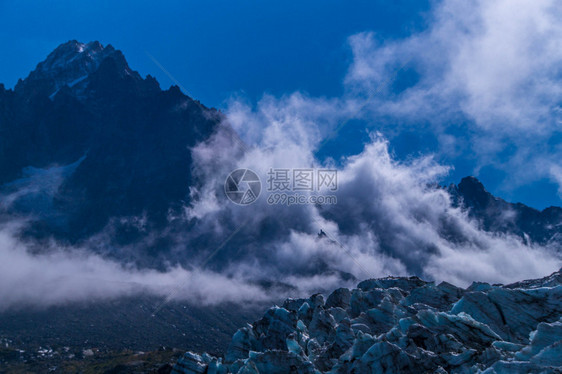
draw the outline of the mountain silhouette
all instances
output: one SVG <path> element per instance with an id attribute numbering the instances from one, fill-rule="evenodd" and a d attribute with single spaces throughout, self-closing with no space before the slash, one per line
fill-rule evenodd
<path id="1" fill-rule="evenodd" d="M 122 53 L 109 45 L 105 47 L 98 42 L 84 43 L 70 41 L 59 46 L 24 79 L 19 81 L 13 91 L 0 87 L 0 173 L 4 194 L 19 192 L 7 210 L 34 217 L 28 233 L 39 238 L 53 234 L 60 239 L 77 242 L 103 229 L 112 217 L 141 216 L 150 227 L 162 227 L 171 209 L 178 209 L 186 201 L 192 180 L 190 147 L 209 137 L 221 122 L 221 115 L 217 110 L 208 108 L 182 93 L 176 85 L 164 91 L 152 76 L 143 78 L 129 67 Z M 136 236 L 124 227 L 121 238 Z M 49 202 L 38 205 L 38 194 Z M 48 188 L 44 185 L 48 179 L 52 185 Z"/>

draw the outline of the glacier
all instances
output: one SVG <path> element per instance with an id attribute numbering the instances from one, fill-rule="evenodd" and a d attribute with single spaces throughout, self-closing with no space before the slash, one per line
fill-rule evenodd
<path id="1" fill-rule="evenodd" d="M 261 319 L 238 330 L 234 335 L 228 348 L 222 357 L 188 352 L 181 357 L 173 368 L 172 373 L 231 373 L 246 374 L 269 373 L 441 373 L 562 373 L 562 269 L 548 277 L 505 285 L 476 282 L 464 289 L 445 282 L 437 284 L 414 277 L 389 277 L 363 281 L 354 289 L 341 288 L 334 291 L 326 298 L 318 293 L 306 299 L 286 299 L 282 305 L 269 308 Z"/>

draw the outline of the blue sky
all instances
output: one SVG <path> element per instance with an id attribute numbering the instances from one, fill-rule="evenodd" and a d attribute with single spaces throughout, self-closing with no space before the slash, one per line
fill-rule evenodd
<path id="1" fill-rule="evenodd" d="M 209 106 L 224 108 L 233 96 L 256 103 L 265 93 L 278 97 L 300 91 L 312 97 L 349 99 L 358 97 L 391 78 L 395 78 L 369 111 L 373 117 L 348 124 L 337 139 L 328 145 L 322 152 L 337 155 L 359 151 L 368 137 L 365 130 L 380 131 L 391 140 L 391 147 L 399 158 L 404 159 L 420 154 L 435 153 L 438 161 L 455 167 L 444 183 L 457 182 L 465 175 L 476 174 L 492 192 L 511 201 L 520 201 L 538 208 L 561 204 L 559 191 L 562 180 L 559 158 L 560 130 L 555 112 L 558 92 L 553 70 L 560 56 L 547 51 L 534 51 L 531 47 L 559 36 L 547 28 L 546 34 L 534 25 L 560 26 L 547 16 L 551 12 L 543 0 L 533 9 L 506 5 L 500 0 L 493 7 L 476 3 L 463 7 L 446 1 L 268 1 L 166 1 L 157 3 L 144 1 L 57 1 L 46 3 L 0 0 L 0 38 L 3 54 L 0 64 L 0 81 L 10 88 L 59 44 L 71 39 L 85 42 L 95 40 L 122 50 L 134 70 L 156 76 L 164 89 L 173 83 L 146 55 L 151 54 L 188 90 L 188 94 Z M 523 88 L 532 94 L 523 109 L 519 102 Z M 510 65 L 501 56 L 511 54 L 522 60 Z M 546 80 L 551 91 L 536 88 L 533 82 Z M 542 64 L 534 66 L 529 62 L 532 57 Z M 511 77 L 517 77 L 511 85 L 503 83 Z M 521 26 L 512 31 L 510 20 Z M 538 67 L 544 72 L 535 78 Z M 503 54 L 499 57 L 493 54 L 497 49 Z M 526 135 L 534 141 L 522 141 Z"/>
<path id="2" fill-rule="evenodd" d="M 289 1 L 279 2 L 257 1 L 165 1 L 161 2 L 141 1 L 59 1 L 41 3 L 25 1 L 0 1 L 1 40 L 5 56 L 0 61 L 0 80 L 10 88 L 60 43 L 73 39 L 84 42 L 96 40 L 122 50 L 133 68 L 144 74 L 154 74 L 165 88 L 172 83 L 147 56 L 146 51 L 154 56 L 189 90 L 189 94 L 210 106 L 221 106 L 224 100 L 234 93 L 243 93 L 256 100 L 265 92 L 276 94 L 302 90 L 314 95 L 332 96 L 340 94 L 343 80 L 350 56 L 346 40 L 350 35 L 366 30 L 377 30 L 390 37 L 397 37 L 410 33 L 412 29 L 423 27 L 424 19 L 419 13 L 428 7 L 423 1 L 399 1 L 390 6 L 381 1 Z"/>

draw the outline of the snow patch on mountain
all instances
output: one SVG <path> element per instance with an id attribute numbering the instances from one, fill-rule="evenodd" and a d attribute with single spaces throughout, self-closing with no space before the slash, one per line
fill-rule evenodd
<path id="1" fill-rule="evenodd" d="M 46 59 L 38 64 L 35 70 L 31 72 L 25 80 L 20 80 L 14 89 L 18 92 L 22 92 L 26 94 L 33 93 L 39 93 L 47 95 L 52 101 L 64 86 L 71 88 L 85 82 L 88 77 L 99 68 L 102 62 L 107 58 L 112 58 L 119 62 L 120 68 L 127 76 L 132 74 L 121 52 L 114 49 L 111 45 L 103 46 L 100 42 L 96 41 L 86 43 L 82 43 L 75 40 L 72 40 L 61 45 L 48 55 Z"/>

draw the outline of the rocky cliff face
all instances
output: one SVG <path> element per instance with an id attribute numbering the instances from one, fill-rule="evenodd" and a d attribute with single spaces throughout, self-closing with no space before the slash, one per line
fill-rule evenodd
<path id="1" fill-rule="evenodd" d="M 545 278 L 521 282 L 509 285 L 493 285 L 475 282 L 465 290 L 446 283 L 436 285 L 415 277 L 371 279 L 360 283 L 356 289 L 337 289 L 326 298 L 319 294 L 306 299 L 287 299 L 282 306 L 276 306 L 268 310 L 262 319 L 237 331 L 224 356 L 220 358 L 188 352 L 178 362 L 174 368 L 173 373 L 475 373 L 547 373 L 562 372 L 562 271 Z"/>
<path id="2" fill-rule="evenodd" d="M 175 86 L 162 91 L 155 79 L 149 76 L 143 78 L 129 67 L 122 53 L 109 45 L 104 47 L 99 42 L 83 43 L 69 41 L 56 49 L 25 79 L 18 82 L 14 90 L 7 90 L 0 86 L 0 192 L 3 196 L 2 211 L 31 218 L 32 224 L 26 232 L 36 238 L 51 236 L 74 243 L 96 234 L 113 219 L 118 242 L 133 242 L 147 232 L 166 224 L 166 215 L 186 202 L 192 182 L 192 165 L 190 147 L 209 137 L 219 124 L 221 117 L 217 111 L 206 107 L 186 96 Z M 127 222 L 126 217 L 140 217 L 143 222 Z"/>

